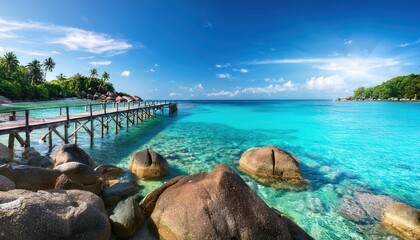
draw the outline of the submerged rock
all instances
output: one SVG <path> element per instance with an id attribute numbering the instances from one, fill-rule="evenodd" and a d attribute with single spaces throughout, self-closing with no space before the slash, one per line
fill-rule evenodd
<path id="1" fill-rule="evenodd" d="M 73 190 L 66 191 L 62 190 L 54 190 L 33 192 L 26 190 L 11 190 L 0 194 L 0 236 L 5 236 L 9 239 L 16 239 L 20 240 L 33 239 L 89 239 L 96 240 L 109 239 L 111 231 L 109 221 L 103 203 L 100 198 L 93 194 L 85 191 Z"/>
<path id="2" fill-rule="evenodd" d="M 70 178 L 67 175 L 63 174 L 58 177 L 55 185 L 55 189 L 74 190 L 79 190 L 88 191 L 98 195 L 101 193 L 102 189 L 102 184 L 100 180 L 96 183 L 89 185 L 85 185 L 75 181 Z"/>
<path id="3" fill-rule="evenodd" d="M 359 204 L 364 210 L 366 213 L 375 219 L 379 221 L 382 219 L 383 212 L 384 212 L 387 207 L 396 202 L 398 202 L 396 200 L 388 196 L 384 195 L 376 195 L 372 193 L 364 192 L 356 192 L 355 194 L 355 198 Z"/>
<path id="4" fill-rule="evenodd" d="M 129 170 L 139 178 L 142 179 L 156 179 L 166 175 L 169 173 L 169 165 L 167 161 L 159 154 L 152 150 L 148 149 L 144 149 L 133 154 L 130 160 L 129 165 Z"/>
<path id="5" fill-rule="evenodd" d="M 132 236 L 136 231 L 144 222 L 144 217 L 142 212 L 139 206 L 134 197 L 130 197 L 126 199 L 119 202 L 112 212 L 109 218 L 111 223 L 112 231 L 113 235 L 119 238 L 126 238 Z"/>
<path id="6" fill-rule="evenodd" d="M 303 177 L 299 169 L 299 160 L 289 153 L 275 146 L 269 146 L 261 148 L 252 148 L 243 153 L 239 161 L 239 169 L 259 181 L 263 183 L 271 184 L 276 187 L 284 188 L 293 187 L 304 187 L 308 182 Z"/>
<path id="7" fill-rule="evenodd" d="M 149 221 L 150 227 L 158 234 L 160 239 L 293 239 L 294 230 L 290 229 L 288 224 L 260 199 L 237 174 L 225 165 L 219 164 L 211 173 L 199 173 L 189 176 L 179 176 L 169 181 L 159 188 L 152 192 L 142 201 L 141 205 L 151 217 Z"/>
<path id="8" fill-rule="evenodd" d="M 342 199 L 340 202 L 338 211 L 341 216 L 354 222 L 363 224 L 370 223 L 372 219 L 369 216 L 357 203 L 349 199 Z"/>
<path id="9" fill-rule="evenodd" d="M 403 203 L 395 203 L 386 208 L 382 221 L 382 225 L 389 229 L 393 230 L 396 234 L 405 239 L 409 239 L 416 240 L 420 239 L 420 211 L 414 208 Z"/>
<path id="10" fill-rule="evenodd" d="M 63 144 L 57 151 L 54 155 L 53 158 L 54 165 L 55 167 L 64 163 L 71 162 L 77 162 L 82 163 L 89 166 L 93 168 L 95 167 L 95 164 L 93 160 L 88 156 L 84 150 L 80 148 L 75 144 Z"/>

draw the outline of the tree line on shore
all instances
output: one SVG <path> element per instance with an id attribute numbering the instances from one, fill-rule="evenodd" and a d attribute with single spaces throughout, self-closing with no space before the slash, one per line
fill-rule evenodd
<path id="1" fill-rule="evenodd" d="M 405 76 L 399 76 L 391 79 L 379 85 L 372 87 L 364 88 L 366 87 L 360 87 L 354 90 L 354 94 L 353 98 L 357 100 L 366 99 L 371 99 L 396 100 L 400 99 L 413 100 L 418 100 L 420 97 L 420 74 L 412 74 Z"/>
<path id="2" fill-rule="evenodd" d="M 45 59 L 42 63 L 36 59 L 30 62 L 26 65 L 21 64 L 13 52 L 8 52 L 2 57 L 0 57 L 0 95 L 1 95 L 13 100 L 43 100 L 56 99 L 70 97 L 79 97 L 82 91 L 93 94 L 97 92 L 104 94 L 107 92 L 114 92 L 114 86 L 109 82 L 110 76 L 106 71 L 100 76 L 96 69 L 91 69 L 89 77 L 78 73 L 70 77 L 66 77 L 61 73 L 53 80 L 47 82 L 47 73 L 52 72 L 56 65 L 54 61 L 51 57 Z"/>

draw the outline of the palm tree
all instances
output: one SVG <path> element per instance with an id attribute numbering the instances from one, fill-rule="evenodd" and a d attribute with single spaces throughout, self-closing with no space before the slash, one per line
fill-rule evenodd
<path id="1" fill-rule="evenodd" d="M 104 72 L 102 75 L 103 82 L 104 80 L 105 82 L 109 80 L 110 79 L 110 75 L 105 71 Z"/>
<path id="2" fill-rule="evenodd" d="M 90 76 L 92 79 L 98 76 L 98 74 L 97 69 L 94 68 L 90 70 Z"/>
<path id="3" fill-rule="evenodd" d="M 27 64 L 26 68 L 28 76 L 28 78 L 32 85 L 35 85 L 43 82 L 43 74 L 42 69 L 41 62 L 36 59 L 31 62 Z"/>
<path id="4" fill-rule="evenodd" d="M 3 63 L 5 68 L 9 73 L 15 70 L 19 66 L 19 62 L 16 56 L 13 52 L 7 52 L 4 56 L 4 61 Z"/>
<path id="5" fill-rule="evenodd" d="M 46 82 L 46 77 L 47 71 L 52 72 L 55 66 L 55 64 L 54 60 L 50 57 L 46 59 L 45 58 L 43 65 L 43 67 L 45 71 L 44 79 Z"/>

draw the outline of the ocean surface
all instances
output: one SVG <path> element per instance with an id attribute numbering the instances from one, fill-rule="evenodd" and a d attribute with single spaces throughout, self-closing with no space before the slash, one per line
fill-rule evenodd
<path id="1" fill-rule="evenodd" d="M 145 195 L 166 181 L 178 175 L 185 175 L 205 171 L 210 171 L 219 163 L 226 164 L 239 173 L 249 186 L 269 205 L 291 216 L 296 222 L 316 239 L 393 239 L 376 224 L 363 225 L 354 223 L 342 217 L 337 211 L 341 198 L 352 198 L 354 191 L 368 191 L 378 194 L 385 194 L 420 209 L 420 102 L 345 102 L 323 101 L 278 101 L 180 101 L 178 113 L 169 117 L 166 113 L 137 126 L 122 131 L 117 134 L 111 133 L 103 138 L 96 138 L 94 145 L 90 147 L 88 135 L 79 133 L 79 144 L 97 162 L 117 165 L 127 169 L 130 156 L 136 151 L 145 148 L 153 149 L 167 159 L 171 167 L 170 175 L 160 181 L 139 181 L 144 187 L 140 194 Z M 269 145 L 276 145 L 290 152 L 300 159 L 303 176 L 311 182 L 311 189 L 301 191 L 281 190 L 260 184 L 237 170 L 238 161 L 242 153 L 252 147 L 259 147 Z M 48 152 L 47 144 L 36 141 L 44 132 L 36 131 L 31 134 L 34 147 L 44 153 Z M 33 117 L 45 117 L 57 115 L 58 109 L 45 109 L 32 113 Z M 20 103 L 9 107 L 41 107 L 51 103 Z M 54 143 L 58 146 L 63 143 L 54 135 Z M 7 136 L 0 136 L 1 143 L 7 143 Z M 83 107 L 72 107 L 72 111 L 83 111 Z M 85 102 L 75 101 L 70 104 L 77 105 Z M 65 102 L 57 102 L 53 104 L 68 104 Z"/>

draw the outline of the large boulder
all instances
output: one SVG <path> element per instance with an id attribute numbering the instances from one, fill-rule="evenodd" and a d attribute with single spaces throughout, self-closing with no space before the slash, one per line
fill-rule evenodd
<path id="1" fill-rule="evenodd" d="M 243 153 L 239 161 L 239 169 L 262 183 L 271 184 L 276 187 L 282 188 L 297 187 L 304 187 L 308 182 L 303 177 L 299 169 L 299 160 L 289 153 L 275 146 L 266 146 L 268 147 L 256 148 L 252 148 Z"/>
<path id="2" fill-rule="evenodd" d="M 392 204 L 397 202 L 396 200 L 388 196 L 384 195 L 376 195 L 372 193 L 366 192 L 356 192 L 354 195 L 356 200 L 366 213 L 375 219 L 379 221 L 382 219 L 383 213 L 387 207 L 391 205 Z"/>
<path id="3" fill-rule="evenodd" d="M 382 225 L 391 230 L 401 237 L 405 239 L 409 239 L 416 240 L 420 239 L 420 211 L 414 208 L 403 203 L 395 203 L 387 207 L 383 215 Z"/>
<path id="4" fill-rule="evenodd" d="M 281 218 L 255 193 L 251 189 L 235 172 L 225 165 L 220 164 L 210 173 L 199 173 L 189 176 L 182 176 L 174 178 L 146 196 L 140 204 L 150 216 L 149 222 L 150 228 L 158 234 L 160 239 L 293 239 L 293 235 L 285 221 Z"/>
<path id="5" fill-rule="evenodd" d="M 94 184 L 100 181 L 100 180 L 93 168 L 87 165 L 77 162 L 68 162 L 60 165 L 54 168 L 58 170 L 62 173 L 68 176 L 72 180 L 85 185 L 89 185 Z"/>
<path id="6" fill-rule="evenodd" d="M 151 179 L 156 179 L 166 175 L 169 173 L 169 165 L 167 161 L 159 154 L 152 150 L 148 149 L 143 149 L 145 150 L 138 151 L 131 156 L 129 164 L 129 170 L 139 178 L 144 180 Z"/>
<path id="7" fill-rule="evenodd" d="M 13 181 L 12 181 L 8 178 L 4 176 L 0 175 L 0 191 L 6 191 L 15 189 L 16 187 Z"/>
<path id="8" fill-rule="evenodd" d="M 93 160 L 88 156 L 84 150 L 80 148 L 75 144 L 64 144 L 57 150 L 53 157 L 53 161 L 55 167 L 64 163 L 71 162 L 77 162 L 82 163 L 89 166 L 93 168 L 95 167 L 95 164 Z"/>
<path id="9" fill-rule="evenodd" d="M 4 165 L 0 167 L 0 175 L 5 176 L 14 182 L 16 186 L 16 188 L 20 189 L 35 190 L 33 191 L 39 190 L 54 189 L 56 181 L 56 179 L 62 174 L 57 170 L 45 168 L 21 165 L 16 166 L 8 165 Z"/>
<path id="10" fill-rule="evenodd" d="M 128 197 L 136 194 L 139 192 L 140 188 L 136 182 L 132 181 L 128 181 L 124 182 L 120 182 L 113 185 L 104 189 L 102 193 L 102 198 L 105 204 L 105 206 L 110 207 L 114 206 L 119 202 L 124 199 Z"/>
<path id="11" fill-rule="evenodd" d="M 72 189 L 78 190 L 82 190 L 91 192 L 97 195 L 99 195 L 102 191 L 102 183 L 103 182 L 99 181 L 96 183 L 89 185 L 85 185 L 75 181 L 64 174 L 62 174 L 56 179 L 55 189 L 74 190 Z"/>
<path id="12" fill-rule="evenodd" d="M 26 190 L 11 190 L 0 194 L 0 235 L 9 239 L 17 239 L 21 240 L 32 239 L 89 239 L 96 240 L 109 239 L 111 231 L 110 225 L 102 200 L 94 194 L 85 191 L 73 190 L 66 191 L 62 190 L 54 190 L 33 192 Z"/>
<path id="13" fill-rule="evenodd" d="M 109 218 L 110 218 L 111 226 L 113 235 L 119 238 L 126 238 L 132 236 L 136 231 L 144 222 L 144 217 L 142 212 L 139 206 L 134 197 L 130 197 L 126 199 L 119 202 L 113 210 Z"/>

